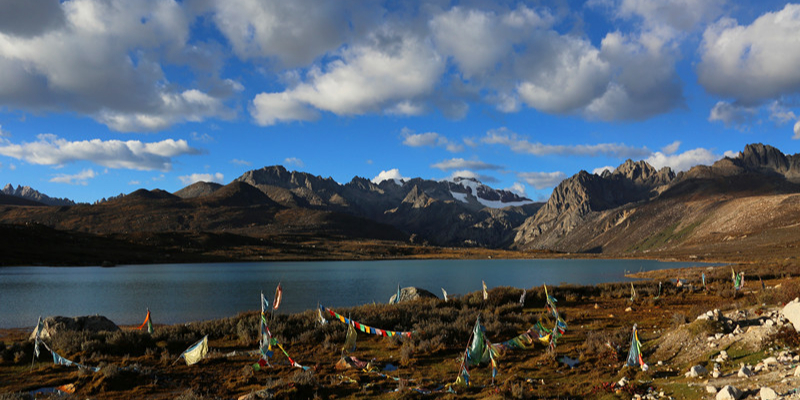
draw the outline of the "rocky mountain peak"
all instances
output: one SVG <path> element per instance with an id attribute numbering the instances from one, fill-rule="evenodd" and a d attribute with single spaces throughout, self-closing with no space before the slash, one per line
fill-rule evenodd
<path id="1" fill-rule="evenodd" d="M 757 172 L 779 174 L 792 181 L 796 182 L 800 181 L 800 155 L 786 155 L 776 148 L 768 145 L 758 143 L 756 144 L 749 144 L 745 148 L 734 161 L 738 166 L 748 170 Z"/>
<path id="2" fill-rule="evenodd" d="M 18 185 L 15 189 L 10 183 L 3 188 L 2 193 L 8 195 L 35 201 L 46 205 L 65 206 L 69 206 L 77 204 L 73 201 L 65 198 L 52 198 L 28 186 L 22 186 Z"/>
<path id="3" fill-rule="evenodd" d="M 569 233 L 591 213 L 606 210 L 653 197 L 661 189 L 673 181 L 676 176 L 668 167 L 658 171 L 646 162 L 627 160 L 612 172 L 605 171 L 601 176 L 582 171 L 563 181 L 555 188 L 549 200 L 534 216 L 529 218 L 520 226 L 515 239 L 515 246 L 522 248 L 532 247 L 539 248 L 553 248 L 558 238 Z"/>

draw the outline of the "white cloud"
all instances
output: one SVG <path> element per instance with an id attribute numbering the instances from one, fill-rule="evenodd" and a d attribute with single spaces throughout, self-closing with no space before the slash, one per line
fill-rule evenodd
<path id="1" fill-rule="evenodd" d="M 434 147 L 436 146 L 445 148 L 448 152 L 458 152 L 463 151 L 464 146 L 456 143 L 454 143 L 445 137 L 435 132 L 427 132 L 418 134 L 407 128 L 403 128 L 401 134 L 403 138 L 403 144 L 410 147 L 423 147 L 421 146 Z"/>
<path id="2" fill-rule="evenodd" d="M 111 140 L 105 141 L 98 139 L 79 141 L 69 141 L 50 134 L 38 135 L 36 142 L 24 142 L 20 144 L 13 144 L 7 141 L 0 144 L 0 154 L 40 165 L 62 165 L 68 163 L 80 161 L 89 161 L 104 167 L 141 170 L 158 170 L 167 171 L 171 169 L 172 163 L 172 158 L 177 156 L 199 154 L 200 151 L 189 146 L 185 140 L 177 140 L 169 139 L 158 142 L 147 143 L 133 140 L 127 141 Z"/>
<path id="3" fill-rule="evenodd" d="M 348 36 L 352 20 L 347 20 L 350 12 L 345 2 L 322 2 L 311 0 L 275 1 L 249 0 L 231 1 L 225 0 L 210 1 L 213 12 L 213 20 L 222 33 L 230 42 L 236 55 L 243 59 L 267 57 L 278 60 L 282 65 L 291 67 L 305 65 L 327 52 L 336 49 Z M 369 7 L 369 5 L 359 3 L 359 7 Z"/>
<path id="4" fill-rule="evenodd" d="M 139 185 L 142 183 L 138 180 L 132 180 L 128 182 L 128 185 Z"/>
<path id="5" fill-rule="evenodd" d="M 248 166 L 250 166 L 252 163 L 248 161 L 244 160 L 236 159 L 232 159 L 230 162 L 237 165 Z"/>
<path id="6" fill-rule="evenodd" d="M 794 135 L 793 134 L 793 139 L 800 139 L 800 120 L 798 120 L 794 125 L 793 129 Z"/>
<path id="7" fill-rule="evenodd" d="M 294 157 L 289 157 L 284 160 L 284 163 L 288 165 L 292 165 L 298 167 L 304 167 L 304 163 L 301 159 Z"/>
<path id="8" fill-rule="evenodd" d="M 447 160 L 431 165 L 431 167 L 445 171 L 445 170 L 464 169 L 489 170 L 500 170 L 504 168 L 499 165 L 491 164 L 476 160 L 466 160 L 462 158 L 452 158 L 454 159 Z"/>
<path id="9" fill-rule="evenodd" d="M 776 100 L 771 103 L 769 107 L 770 116 L 770 120 L 774 121 L 780 125 L 793 121 L 798 120 L 798 116 L 792 111 L 788 109 L 780 102 Z"/>
<path id="10" fill-rule="evenodd" d="M 524 197 L 527 196 L 526 192 L 525 187 L 524 185 L 518 182 L 514 182 L 511 187 L 504 189 L 513 192 L 519 195 Z"/>
<path id="11" fill-rule="evenodd" d="M 392 180 L 399 184 L 401 183 L 401 181 L 409 180 L 410 178 L 404 177 L 400 174 L 399 169 L 395 169 L 388 170 L 383 170 L 375 177 L 371 181 L 376 184 L 379 184 L 384 181 L 388 180 Z"/>
<path id="12" fill-rule="evenodd" d="M 666 32 L 662 34 L 674 34 L 692 30 L 703 23 L 713 20 L 722 13 L 722 7 L 727 0 L 622 0 L 619 5 L 618 12 L 621 17 L 627 18 L 638 16 L 643 19 L 648 30 L 661 31 L 668 29 L 677 32 Z"/>
<path id="13" fill-rule="evenodd" d="M 710 150 L 703 148 L 695 148 L 697 149 L 688 150 L 682 153 L 669 155 L 660 152 L 656 152 L 644 160 L 656 169 L 660 169 L 664 167 L 669 167 L 676 172 L 685 171 L 696 165 L 710 165 L 722 158 L 723 156 L 715 154 Z"/>
<path id="14" fill-rule="evenodd" d="M 723 18 L 705 30 L 700 50 L 700 61 L 697 65 L 698 82 L 710 93 L 735 100 L 749 106 L 784 95 L 791 95 L 800 92 L 800 44 L 796 39 L 800 28 L 800 4 L 786 4 L 782 10 L 763 14 L 749 25 L 739 25 L 737 21 L 729 18 Z"/>
<path id="15" fill-rule="evenodd" d="M 603 166 L 605 167 L 601 167 L 593 169 L 592 173 L 596 175 L 602 175 L 604 171 L 614 172 L 615 168 L 611 166 Z"/>
<path id="16" fill-rule="evenodd" d="M 220 80 L 215 69 L 221 69 L 221 63 L 204 73 L 202 80 L 222 90 L 201 91 L 197 88 L 184 88 L 167 78 L 161 63 L 188 66 L 191 71 L 199 71 L 204 68 L 201 64 L 213 56 L 187 57 L 203 44 L 187 44 L 190 34 L 190 18 L 180 2 L 159 0 L 126 1 L 122 0 L 76 0 L 60 2 L 42 2 L 42 15 L 37 8 L 33 21 L 24 7 L 11 7 L 14 11 L 0 14 L 0 51 L 0 104 L 10 108 L 40 112 L 44 111 L 73 112 L 88 116 L 118 131 L 154 131 L 187 121 L 200 121 L 209 118 L 230 118 L 236 114 L 222 103 L 235 88 L 225 80 Z M 9 28 L 9 21 L 32 21 L 26 29 Z"/>
<path id="17" fill-rule="evenodd" d="M 324 68 L 312 67 L 306 75 L 306 81 L 281 93 L 262 93 L 256 96 L 250 111 L 259 124 L 266 125 L 294 120 L 309 120 L 311 111 L 308 107 L 341 115 L 359 115 L 371 112 L 378 112 L 432 93 L 444 69 L 444 60 L 433 50 L 428 42 L 407 32 L 394 32 L 387 28 L 371 34 L 366 42 L 344 48 L 337 59 L 326 64 Z"/>
<path id="18" fill-rule="evenodd" d="M 49 182 L 69 184 L 72 185 L 88 185 L 88 180 L 96 177 L 98 175 L 91 169 L 85 169 L 80 172 L 76 174 L 71 175 L 65 174 L 59 174 L 50 179 Z"/>
<path id="19" fill-rule="evenodd" d="M 297 99 L 293 98 L 291 94 L 286 92 L 282 93 L 261 93 L 255 96 L 250 108 L 251 115 L 257 124 L 263 126 L 269 126 L 280 122 L 303 121 L 312 121 L 319 118 L 319 113 Z"/>
<path id="20" fill-rule="evenodd" d="M 556 172 L 521 172 L 517 174 L 517 177 L 537 189 L 542 189 L 554 187 L 566 178 L 566 174 L 557 170 Z"/>
<path id="21" fill-rule="evenodd" d="M 204 133 L 192 132 L 190 136 L 192 140 L 204 143 L 210 143 L 214 141 L 214 138 L 208 134 Z"/>
<path id="22" fill-rule="evenodd" d="M 679 148 L 681 144 L 681 141 L 674 141 L 674 142 L 668 145 L 663 147 L 661 150 L 661 152 L 667 155 L 671 155 L 678 151 Z"/>
<path id="23" fill-rule="evenodd" d="M 723 101 L 719 101 L 711 110 L 708 120 L 712 122 L 715 121 L 720 121 L 724 123 L 726 127 L 734 127 L 740 130 L 745 130 L 749 124 L 754 118 L 758 111 L 757 108 L 738 105 Z"/>
<path id="24" fill-rule="evenodd" d="M 592 145 L 549 145 L 531 142 L 517 134 L 505 128 L 489 130 L 486 135 L 481 141 L 487 144 L 498 144 L 507 146 L 513 151 L 517 153 L 524 153 L 538 156 L 549 155 L 588 156 L 605 156 L 617 158 L 628 158 L 637 159 L 651 154 L 651 151 L 646 148 L 640 148 L 628 146 L 623 144 L 607 143 Z"/>
<path id="25" fill-rule="evenodd" d="M 6 137 L 10 136 L 10 134 L 2 129 L 2 125 L 0 125 L 0 137 Z"/>
<path id="26" fill-rule="evenodd" d="M 677 56 L 661 39 L 643 33 L 637 36 L 623 34 L 619 32 L 613 32 L 606 35 L 601 42 L 600 57 L 614 67 L 615 72 L 607 85 L 603 94 L 593 99 L 583 112 L 587 117 L 606 121 L 623 120 L 640 120 L 671 110 L 684 102 L 682 90 L 675 66 Z"/>
<path id="27" fill-rule="evenodd" d="M 223 183 L 224 177 L 225 176 L 221 173 L 218 172 L 213 174 L 207 173 L 196 173 L 189 175 L 183 176 L 179 176 L 178 179 L 185 185 L 189 185 L 198 182 L 210 182 Z"/>

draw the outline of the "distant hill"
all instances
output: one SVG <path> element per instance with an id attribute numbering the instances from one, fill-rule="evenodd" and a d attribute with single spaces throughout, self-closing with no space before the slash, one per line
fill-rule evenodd
<path id="1" fill-rule="evenodd" d="M 16 196 L 0 194 L 0 223 L 16 226 L 38 226 L 59 232 L 82 233 L 126 241 L 158 251 L 189 252 L 209 252 L 214 255 L 243 253 L 250 259 L 257 257 L 262 245 L 268 245 L 271 257 L 293 248 L 299 258 L 316 247 L 297 243 L 350 243 L 350 254 L 362 252 L 362 243 L 382 242 L 381 246 L 426 245 L 572 253 L 598 253 L 615 257 L 710 259 L 744 260 L 756 253 L 779 260 L 793 260 L 800 242 L 800 155 L 785 155 L 776 148 L 761 144 L 751 144 L 735 157 L 722 159 L 710 166 L 698 166 L 675 175 L 669 168 L 657 170 L 643 161 L 627 160 L 614 170 L 592 175 L 584 170 L 558 184 L 547 203 L 536 203 L 513 192 L 493 189 L 473 179 L 435 181 L 418 178 L 377 183 L 357 176 L 344 185 L 327 178 L 274 166 L 249 171 L 225 186 L 200 181 L 175 192 L 141 189 L 92 205 L 49 206 Z M 336 246 L 331 245 L 325 254 L 335 254 Z M 49 235 L 55 238 L 70 237 L 60 234 Z"/>

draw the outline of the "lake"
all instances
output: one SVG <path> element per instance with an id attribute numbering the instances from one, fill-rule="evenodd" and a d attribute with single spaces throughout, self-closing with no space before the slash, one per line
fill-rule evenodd
<path id="1" fill-rule="evenodd" d="M 648 260 L 599 260 L 538 259 L 534 260 L 430 260 L 275 262 L 191 264 L 129 265 L 111 268 L 87 267 L 0 267 L 0 304 L 4 305 L 0 317 L 0 328 L 33 327 L 39 316 L 103 315 L 120 325 L 141 324 L 149 306 L 154 323 L 170 324 L 232 316 L 245 311 L 260 310 L 259 296 L 262 290 L 271 304 L 278 281 L 283 285 L 283 300 L 277 313 L 289 313 L 312 309 L 319 303 L 332 308 L 353 306 L 372 302 L 385 303 L 396 292 L 397 286 L 414 286 L 426 289 L 441 297 L 442 286 L 450 294 L 463 294 L 480 290 L 482 280 L 491 288 L 501 286 L 528 288 L 544 284 L 557 285 L 562 283 L 587 284 L 627 281 L 624 272 L 710 265 L 701 263 L 663 262 Z"/>

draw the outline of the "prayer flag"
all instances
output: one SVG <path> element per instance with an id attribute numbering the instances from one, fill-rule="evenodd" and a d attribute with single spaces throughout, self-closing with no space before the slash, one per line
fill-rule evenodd
<path id="1" fill-rule="evenodd" d="M 196 343 L 191 346 L 185 351 L 183 352 L 182 356 L 185 360 L 186 364 L 190 366 L 198 362 L 204 358 L 208 352 L 207 335 L 205 337 Z"/>
<path id="2" fill-rule="evenodd" d="M 154 332 L 153 326 L 151 320 L 151 316 L 149 308 L 148 307 L 146 317 L 142 325 L 141 325 L 136 329 L 141 330 L 146 326 L 147 328 L 147 332 L 151 334 Z"/>
<path id="3" fill-rule="evenodd" d="M 488 299 L 488 296 L 487 287 L 485 283 L 486 282 L 482 280 L 483 294 L 483 299 L 484 301 Z"/>
<path id="4" fill-rule="evenodd" d="M 274 300 L 273 309 L 278 309 L 282 299 L 282 290 L 281 283 L 279 283 L 276 289 Z"/>
<path id="5" fill-rule="evenodd" d="M 443 295 L 444 299 L 447 303 L 448 300 L 448 296 L 447 293 L 444 288 L 441 288 Z"/>
<path id="6" fill-rule="evenodd" d="M 519 301 L 520 305 L 524 306 L 526 295 L 526 289 L 523 289 L 523 292 L 521 296 Z"/>
<path id="7" fill-rule="evenodd" d="M 37 358 L 40 354 L 39 344 L 40 336 L 41 333 L 44 328 L 44 324 L 43 320 L 41 316 L 39 316 L 35 333 L 35 346 L 34 350 L 35 358 Z"/>

